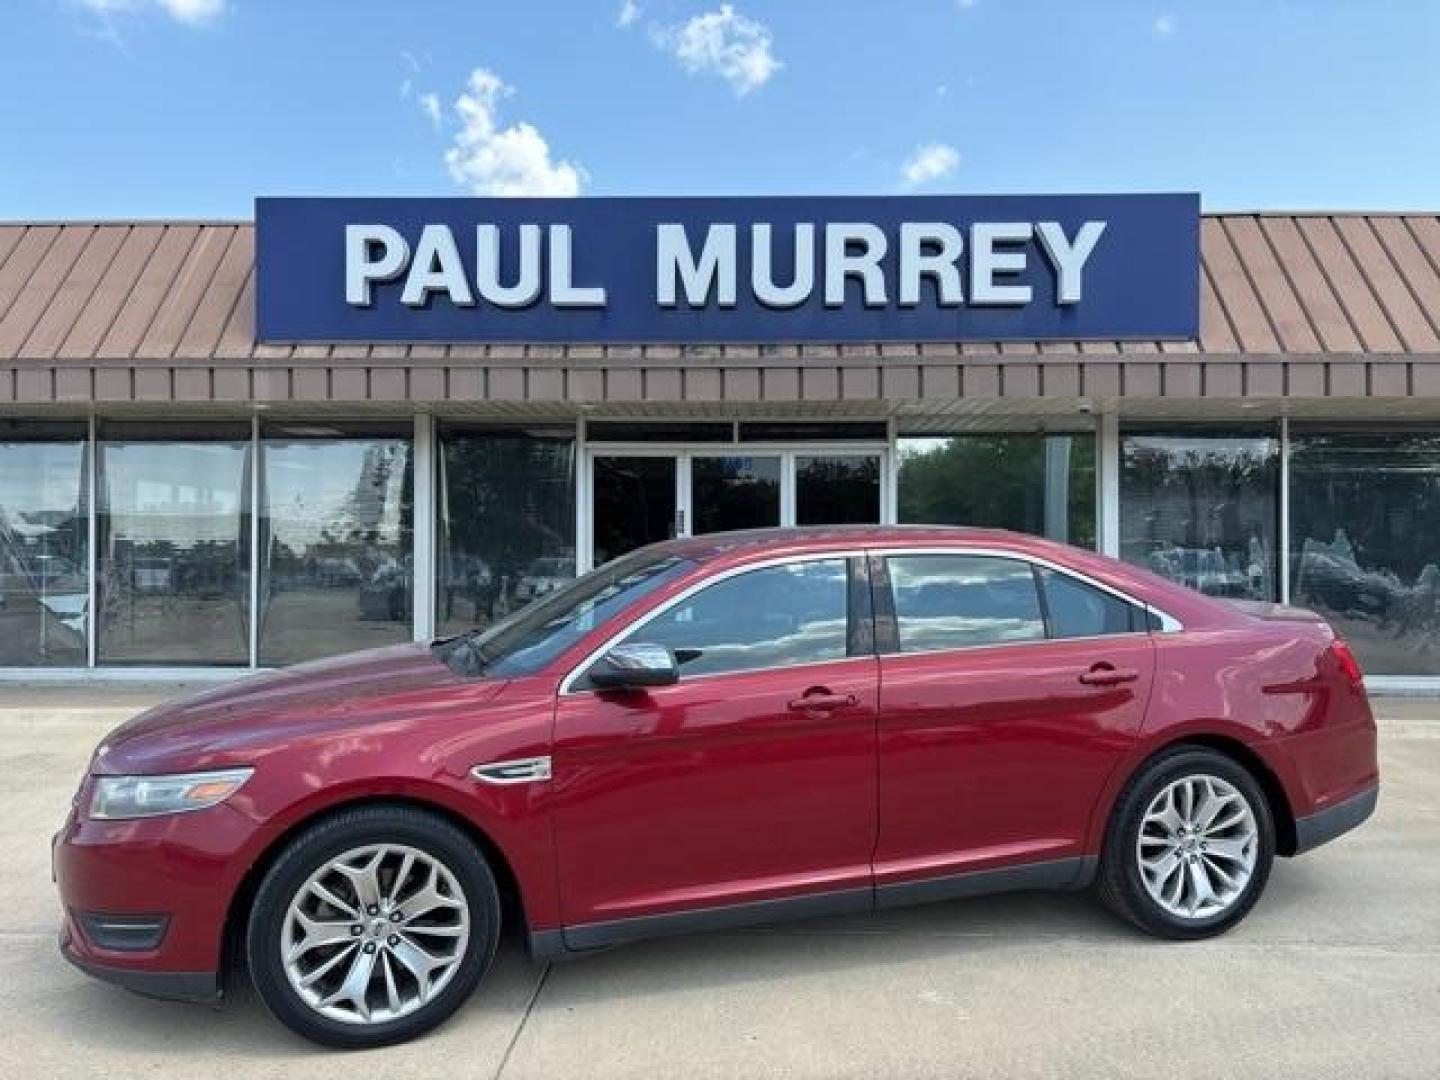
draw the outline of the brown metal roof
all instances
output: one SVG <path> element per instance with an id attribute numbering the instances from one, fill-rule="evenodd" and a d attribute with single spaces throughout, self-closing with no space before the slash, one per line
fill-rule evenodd
<path id="1" fill-rule="evenodd" d="M 1202 222 L 1201 332 L 1199 342 L 1126 341 L 805 345 L 269 345 L 254 342 L 254 227 L 247 222 L 0 223 L 0 402 L 419 402 L 551 405 L 585 402 L 639 409 L 651 403 L 725 403 L 744 410 L 788 403 L 938 402 L 1035 399 L 1434 398 L 1440 397 L 1440 214 L 1208 214 Z"/>
<path id="2" fill-rule="evenodd" d="M 263 345 L 253 342 L 253 225 L 177 223 L 0 225 L 0 359 L 131 361 L 357 357 L 391 359 L 486 359 L 494 356 L 596 359 L 596 346 Z M 1265 215 L 1225 214 L 1203 218 L 1200 354 L 1257 355 L 1356 353 L 1405 354 L 1440 352 L 1440 215 Z M 1195 343 L 1101 341 L 910 346 L 911 355 L 1085 355 L 1196 352 Z M 881 346 L 844 346 L 843 355 L 881 355 Z M 671 357 L 674 347 L 644 346 L 639 356 Z M 753 356 L 754 346 L 725 347 L 720 355 Z M 766 356 L 802 355 L 791 346 L 762 350 Z M 839 354 L 841 350 L 806 345 L 805 352 Z M 633 360 L 637 349 L 626 346 L 618 353 Z"/>

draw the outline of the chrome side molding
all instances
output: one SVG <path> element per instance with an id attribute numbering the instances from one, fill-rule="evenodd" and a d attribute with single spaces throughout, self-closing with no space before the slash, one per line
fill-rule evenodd
<path id="1" fill-rule="evenodd" d="M 470 776 L 480 782 L 495 785 L 507 785 L 549 781 L 552 776 L 551 756 L 545 756 L 501 761 L 476 765 L 470 771 Z"/>

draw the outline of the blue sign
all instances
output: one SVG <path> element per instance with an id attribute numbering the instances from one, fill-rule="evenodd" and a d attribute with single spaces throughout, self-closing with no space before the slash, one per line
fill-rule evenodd
<path id="1" fill-rule="evenodd" d="M 516 199 L 257 198 L 257 338 L 269 342 L 474 342 L 693 343 L 1193 339 L 1198 335 L 1199 197 L 1193 194 L 1134 195 Z"/>

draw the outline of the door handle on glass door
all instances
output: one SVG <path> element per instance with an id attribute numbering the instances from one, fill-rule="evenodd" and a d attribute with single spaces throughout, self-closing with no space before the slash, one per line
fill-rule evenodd
<path id="1" fill-rule="evenodd" d="M 788 701 L 788 708 L 793 711 L 814 712 L 826 712 L 856 705 L 859 699 L 853 694 L 833 694 L 823 688 L 813 688 L 802 696 Z"/>
<path id="2" fill-rule="evenodd" d="M 1111 686 L 1134 681 L 1139 678 L 1139 673 L 1136 669 L 1117 668 L 1106 662 L 1101 662 L 1094 665 L 1087 671 L 1078 676 L 1080 682 L 1087 685 L 1098 686 Z"/>

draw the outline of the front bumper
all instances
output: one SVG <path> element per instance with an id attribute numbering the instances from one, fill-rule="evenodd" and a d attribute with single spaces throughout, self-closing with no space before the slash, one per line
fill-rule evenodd
<path id="1" fill-rule="evenodd" d="M 1296 855 L 1305 853 L 1356 828 L 1372 815 L 1378 802 L 1379 785 L 1376 784 L 1325 808 L 1296 819 Z"/>
<path id="2" fill-rule="evenodd" d="M 125 821 L 97 821 L 72 813 L 52 847 L 52 866 L 64 912 L 59 946 L 65 959 L 89 974 L 151 996 L 213 1002 L 219 996 L 223 938 L 229 907 L 246 864 L 245 853 L 255 831 L 248 819 L 225 805 L 193 813 Z M 158 932 L 140 933 L 141 924 L 158 928 Z"/>
<path id="3" fill-rule="evenodd" d="M 85 958 L 76 949 L 68 925 L 60 934 L 59 948 L 64 959 L 86 974 L 148 997 L 170 1000 L 210 1004 L 218 1003 L 223 996 L 221 980 L 217 971 L 193 972 L 160 971 L 113 966 Z"/>

